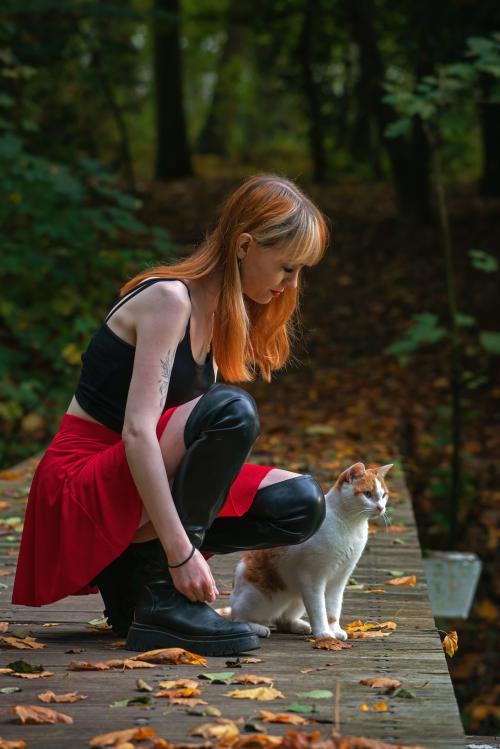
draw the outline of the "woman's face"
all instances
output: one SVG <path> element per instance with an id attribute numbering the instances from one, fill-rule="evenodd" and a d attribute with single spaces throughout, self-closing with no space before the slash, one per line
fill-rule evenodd
<path id="1" fill-rule="evenodd" d="M 299 272 L 303 266 L 292 265 L 286 256 L 290 254 L 284 246 L 264 247 L 256 242 L 250 234 L 241 234 L 238 240 L 238 256 L 241 260 L 240 269 L 242 290 L 247 297 L 260 304 L 268 304 L 274 297 L 279 297 L 285 288 L 296 288 Z"/>

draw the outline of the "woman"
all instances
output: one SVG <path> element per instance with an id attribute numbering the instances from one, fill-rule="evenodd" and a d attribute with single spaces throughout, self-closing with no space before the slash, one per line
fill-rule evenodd
<path id="1" fill-rule="evenodd" d="M 88 345 L 76 391 L 54 439 L 37 468 L 30 491 L 12 602 L 38 607 L 72 594 L 102 592 L 107 618 L 117 635 L 128 633 L 127 648 L 134 650 L 178 646 L 207 655 L 226 655 L 259 646 L 248 625 L 223 619 L 209 605 L 219 593 L 204 555 L 300 543 L 314 533 L 324 518 L 324 495 L 312 476 L 245 463 L 260 428 L 254 400 L 247 392 L 231 384 L 214 384 L 218 367 L 226 383 L 250 381 L 258 369 L 265 380 L 287 362 L 301 267 L 319 262 L 328 242 L 328 231 L 321 213 L 293 182 L 273 174 L 250 177 L 226 200 L 215 228 L 192 256 L 178 263 L 149 269 L 123 285 L 121 297 Z"/>

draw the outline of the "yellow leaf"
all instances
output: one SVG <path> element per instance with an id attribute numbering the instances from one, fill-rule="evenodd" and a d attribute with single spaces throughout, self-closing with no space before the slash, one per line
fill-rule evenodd
<path id="1" fill-rule="evenodd" d="M 158 686 L 163 689 L 173 689 L 190 688 L 195 689 L 199 686 L 199 682 L 197 680 L 185 678 L 178 678 L 180 679 L 173 680 L 161 681 Z"/>
<path id="2" fill-rule="evenodd" d="M 77 365 L 81 364 L 81 350 L 73 343 L 68 343 L 61 351 L 62 356 L 68 363 L 73 365 Z"/>
<path id="3" fill-rule="evenodd" d="M 388 704 L 383 701 L 381 701 L 376 703 L 371 707 L 375 711 L 383 712 L 388 711 Z"/>
<path id="4" fill-rule="evenodd" d="M 414 587 L 417 580 L 415 574 L 410 576 L 396 577 L 385 581 L 385 583 L 390 585 L 397 586 L 407 586 Z"/>
<path id="5" fill-rule="evenodd" d="M 138 660 L 153 663 L 169 663 L 178 664 L 199 665 L 206 666 L 207 662 L 206 658 L 181 648 L 165 648 L 148 651 L 134 656 L 129 660 Z"/>
<path id="6" fill-rule="evenodd" d="M 272 685 L 274 680 L 271 678 L 263 676 L 248 674 L 242 674 L 233 678 L 232 682 L 236 683 L 249 684 L 267 684 Z"/>
<path id="7" fill-rule="evenodd" d="M 24 749 L 27 745 L 24 740 L 9 740 L 0 738 L 0 749 Z"/>
<path id="8" fill-rule="evenodd" d="M 189 735 L 200 736 L 207 739 L 212 738 L 222 742 L 233 742 L 241 736 L 238 728 L 234 722 L 230 720 L 221 718 L 219 723 L 211 724 L 209 723 L 203 724 L 191 730 Z"/>
<path id="9" fill-rule="evenodd" d="M 194 688 L 181 688 L 179 689 L 171 689 L 163 690 L 154 693 L 154 697 L 177 698 L 186 698 L 195 696 L 201 694 L 200 689 Z"/>
<path id="10" fill-rule="evenodd" d="M 284 695 L 278 690 L 273 687 L 259 687 L 254 689 L 240 690 L 234 690 L 223 694 L 236 699 L 249 699 L 261 701 L 267 701 L 284 698 Z"/>
<path id="11" fill-rule="evenodd" d="M 379 594 L 377 593 L 382 593 L 382 594 L 386 593 L 385 589 L 377 588 L 379 589 L 364 589 L 363 592 L 368 594 L 372 593 Z"/>
<path id="12" fill-rule="evenodd" d="M 72 703 L 81 700 L 87 699 L 87 696 L 74 692 L 67 693 L 56 695 L 53 691 L 49 690 L 47 692 L 41 693 L 37 695 L 39 700 L 46 703 Z"/>
<path id="13" fill-rule="evenodd" d="M 449 657 L 453 657 L 453 656 L 458 649 L 458 635 L 456 631 L 451 631 L 443 638 L 443 647 L 446 653 Z"/>
<path id="14" fill-rule="evenodd" d="M 274 723 L 298 725 L 305 724 L 309 724 L 315 722 L 307 719 L 297 714 L 283 713 L 275 713 L 261 709 L 259 715 L 263 722 L 268 723 Z"/>
<path id="15" fill-rule="evenodd" d="M 0 647 L 16 649 L 42 649 L 47 647 L 48 645 L 37 642 L 35 638 L 28 636 L 24 638 L 20 638 L 12 636 L 6 636 L 4 637 L 0 637 Z"/>
<path id="16" fill-rule="evenodd" d="M 89 742 L 90 746 L 99 748 L 111 746 L 119 746 L 119 745 L 129 741 L 136 740 L 155 739 L 157 735 L 155 730 L 152 728 L 132 728 L 130 729 L 125 729 L 95 736 Z"/>
<path id="17" fill-rule="evenodd" d="M 369 706 L 365 703 L 364 703 L 360 706 L 360 710 L 365 711 L 363 712 L 369 711 Z"/>
<path id="18" fill-rule="evenodd" d="M 36 705 L 20 705 L 9 708 L 9 711 L 16 714 L 20 723 L 26 724 L 49 724 L 62 723 L 71 724 L 74 722 L 72 717 L 48 708 L 40 707 Z"/>

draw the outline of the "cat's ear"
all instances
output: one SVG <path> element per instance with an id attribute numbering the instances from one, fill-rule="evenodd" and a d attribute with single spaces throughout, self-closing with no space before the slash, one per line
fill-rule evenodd
<path id="1" fill-rule="evenodd" d="M 345 475 L 346 473 L 346 479 L 351 482 L 360 478 L 364 476 L 366 472 L 365 465 L 360 462 L 354 464 L 346 470 Z"/>
<path id="2" fill-rule="evenodd" d="M 376 468 L 376 473 L 381 476 L 384 477 L 388 471 L 392 468 L 394 464 L 389 464 L 384 466 Z"/>

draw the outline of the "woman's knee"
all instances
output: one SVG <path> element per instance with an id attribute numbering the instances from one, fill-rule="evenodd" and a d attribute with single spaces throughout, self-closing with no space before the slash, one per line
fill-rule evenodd
<path id="1" fill-rule="evenodd" d="M 260 423 L 255 399 L 247 392 L 236 386 L 219 383 L 212 386 L 202 397 L 192 411 L 186 423 L 185 435 L 187 444 L 195 439 L 200 430 L 216 426 L 221 428 L 221 437 L 225 426 L 227 428 L 227 433 L 231 440 L 240 440 L 251 446 L 260 434 Z"/>
<path id="2" fill-rule="evenodd" d="M 291 478 L 268 485 L 258 490 L 251 508 L 250 512 L 259 516 L 264 522 L 269 521 L 272 525 L 281 527 L 293 537 L 293 543 L 300 543 L 311 537 L 319 528 L 323 522 L 326 512 L 326 505 L 324 493 L 318 483 L 311 475 L 296 475 Z"/>

